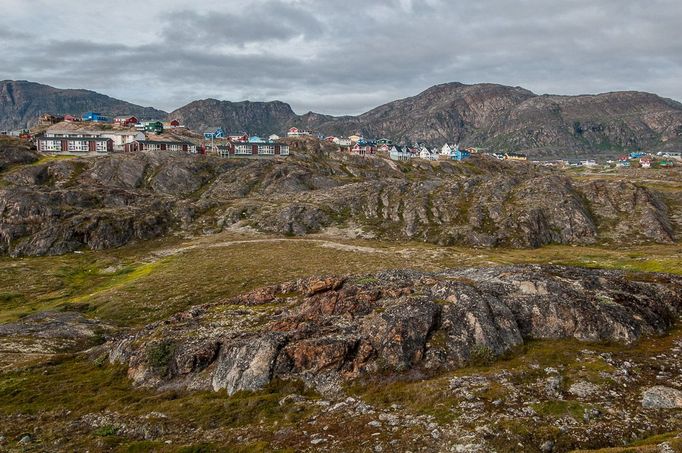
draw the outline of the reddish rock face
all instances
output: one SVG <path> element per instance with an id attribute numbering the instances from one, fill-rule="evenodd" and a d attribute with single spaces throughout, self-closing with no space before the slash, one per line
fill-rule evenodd
<path id="1" fill-rule="evenodd" d="M 662 333 L 671 327 L 682 310 L 682 278 L 660 274 L 636 275 L 619 272 L 548 266 L 510 266 L 486 269 L 454 270 L 431 274 L 408 271 L 383 272 L 369 279 L 337 278 L 313 278 L 265 288 L 219 303 L 201 306 L 147 327 L 140 332 L 111 345 L 110 360 L 128 364 L 130 378 L 144 386 L 227 389 L 229 393 L 244 389 L 260 388 L 275 378 L 305 380 L 309 385 L 329 387 L 329 383 L 377 373 L 429 372 L 454 369 L 465 364 L 482 351 L 493 357 L 504 353 L 530 339 L 553 338 L 575 338 L 586 341 L 613 341 L 629 343 L 643 336 Z M 260 305 L 251 311 L 244 309 L 245 304 Z M 159 349 L 159 339 L 164 339 L 164 347 Z"/>

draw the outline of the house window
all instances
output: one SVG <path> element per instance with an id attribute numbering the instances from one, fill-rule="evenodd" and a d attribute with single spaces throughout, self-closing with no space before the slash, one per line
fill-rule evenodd
<path id="1" fill-rule="evenodd" d="M 68 142 L 68 151 L 71 152 L 87 152 L 89 149 L 89 143 L 86 141 L 77 141 L 71 140 L 69 141 Z"/>
<path id="2" fill-rule="evenodd" d="M 275 149 L 276 148 L 272 145 L 262 145 L 258 147 L 259 151 L 258 151 L 260 155 L 274 155 Z"/>
<path id="3" fill-rule="evenodd" d="M 289 155 L 289 146 L 287 145 L 281 145 L 280 148 L 280 155 L 284 156 Z"/>
<path id="4" fill-rule="evenodd" d="M 235 154 L 242 155 L 248 155 L 252 154 L 252 148 L 250 144 L 246 145 L 237 145 L 236 148 Z"/>
<path id="5" fill-rule="evenodd" d="M 97 141 L 96 144 L 96 151 L 99 152 L 107 152 L 108 150 L 107 142 L 105 141 Z"/>

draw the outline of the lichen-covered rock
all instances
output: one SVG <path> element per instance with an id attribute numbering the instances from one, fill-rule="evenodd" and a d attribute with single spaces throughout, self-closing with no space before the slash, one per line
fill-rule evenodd
<path id="1" fill-rule="evenodd" d="M 472 361 L 491 360 L 528 340 L 573 338 L 584 341 L 634 342 L 645 336 L 661 334 L 670 328 L 682 311 L 682 278 L 660 274 L 647 275 L 554 266 L 510 266 L 484 269 L 449 270 L 436 273 L 409 271 L 386 271 L 370 277 L 312 278 L 272 286 L 227 300 L 194 308 L 109 345 L 111 361 L 128 364 L 130 377 L 141 386 L 225 389 L 230 393 L 261 388 L 273 379 L 297 378 L 319 388 L 333 388 L 341 381 L 375 373 L 424 372 L 455 369 Z M 579 396 L 596 390 L 576 383 L 568 391 Z M 553 395 L 560 396 L 560 381 L 548 387 Z M 173 344 L 160 353 L 159 339 Z M 158 356 L 165 360 L 160 368 Z"/>
<path id="2" fill-rule="evenodd" d="M 642 406 L 646 409 L 675 409 L 682 408 L 682 390 L 672 388 L 664 386 L 655 386 L 645 390 L 642 395 Z"/>

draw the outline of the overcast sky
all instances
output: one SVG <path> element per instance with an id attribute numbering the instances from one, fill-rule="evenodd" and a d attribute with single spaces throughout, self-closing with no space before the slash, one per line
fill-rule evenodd
<path id="1" fill-rule="evenodd" d="M 290 103 L 297 113 L 356 114 L 397 98 L 412 96 L 434 84 L 455 81 L 467 83 L 489 82 L 522 86 L 538 93 L 575 94 L 625 90 L 649 91 L 682 101 L 682 0 L 374 0 L 135 0 L 103 1 L 65 0 L 0 0 L 0 79 L 25 79 L 64 88 L 86 88 L 139 104 L 172 110 L 193 100 L 211 97 L 226 100 L 279 100 Z"/>

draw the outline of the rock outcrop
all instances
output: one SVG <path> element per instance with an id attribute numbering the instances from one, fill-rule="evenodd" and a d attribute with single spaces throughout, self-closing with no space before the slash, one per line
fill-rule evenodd
<path id="1" fill-rule="evenodd" d="M 573 338 L 582 341 L 632 343 L 643 337 L 665 333 L 682 313 L 682 278 L 659 274 L 648 275 L 552 266 L 515 266 L 484 269 L 451 270 L 437 273 L 394 271 L 368 276 L 300 280 L 269 287 L 217 303 L 192 308 L 165 321 L 152 324 L 135 334 L 110 344 L 109 360 L 127 364 L 129 377 L 138 385 L 161 388 L 224 389 L 229 393 L 260 388 L 273 379 L 300 379 L 322 391 L 334 391 L 342 381 L 363 376 L 409 372 L 425 375 L 436 371 L 449 370 L 482 360 L 490 360 L 511 351 L 528 340 Z"/>
<path id="2" fill-rule="evenodd" d="M 97 159 L 54 160 L 30 165 L 18 165 L 16 159 L 37 159 L 32 151 L 2 153 L 9 167 L 0 177 L 0 253 L 14 255 L 60 254 L 83 248 L 100 249 L 124 245 L 132 241 L 156 238 L 175 231 L 209 233 L 242 226 L 273 234 L 300 235 L 321 232 L 329 228 L 362 231 L 364 235 L 389 240 L 418 240 L 444 245 L 537 247 L 548 244 L 649 243 L 672 243 L 679 233 L 678 205 L 668 206 L 660 193 L 627 181 L 600 180 L 578 183 L 563 173 L 522 163 L 505 163 L 480 155 L 465 163 L 443 162 L 414 162 L 401 167 L 386 159 L 369 159 L 317 149 L 303 151 L 285 160 L 250 160 L 207 158 L 154 153 L 109 156 Z"/>

